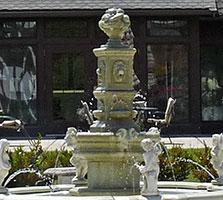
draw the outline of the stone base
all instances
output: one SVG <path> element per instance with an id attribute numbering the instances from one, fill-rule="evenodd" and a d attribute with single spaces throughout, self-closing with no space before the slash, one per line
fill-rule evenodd
<path id="1" fill-rule="evenodd" d="M 213 185 L 222 186 L 223 186 L 223 179 L 221 178 L 217 178 L 216 180 L 212 180 L 211 182 Z"/>
<path id="2" fill-rule="evenodd" d="M 159 195 L 154 195 L 152 196 L 141 196 L 137 199 L 140 200 L 161 200 L 161 196 Z"/>
<path id="3" fill-rule="evenodd" d="M 73 196 L 120 196 L 137 195 L 141 192 L 139 190 L 135 191 L 131 189 L 90 189 L 87 187 L 75 187 L 71 189 L 70 188 L 69 193 Z"/>
<path id="4" fill-rule="evenodd" d="M 45 170 L 43 174 L 46 175 L 51 175 L 49 176 L 54 177 L 54 184 L 71 184 L 71 182 L 73 178 L 76 174 L 76 168 L 74 167 L 62 167 L 58 168 L 49 168 L 46 170 Z"/>
<path id="5" fill-rule="evenodd" d="M 8 194 L 8 188 L 6 188 L 2 186 L 0 186 L 0 194 Z"/>
<path id="6" fill-rule="evenodd" d="M 74 179 L 73 181 L 72 179 L 72 183 L 76 186 L 74 187 L 87 186 L 87 180 L 85 179 L 77 180 L 79 179 Z"/>

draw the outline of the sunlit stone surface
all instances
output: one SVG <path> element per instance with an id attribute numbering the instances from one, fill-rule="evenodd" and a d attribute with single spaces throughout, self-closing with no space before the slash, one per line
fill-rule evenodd
<path id="1" fill-rule="evenodd" d="M 6 139 L 1 139 L 0 142 L 0 193 L 6 193 L 7 191 L 2 185 L 3 182 L 5 178 L 8 174 L 10 169 L 11 169 L 11 166 L 9 157 L 8 153 L 9 143 Z"/>

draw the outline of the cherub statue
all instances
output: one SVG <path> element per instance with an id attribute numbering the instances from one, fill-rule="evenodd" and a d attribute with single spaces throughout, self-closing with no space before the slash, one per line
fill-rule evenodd
<path id="1" fill-rule="evenodd" d="M 85 174 L 86 176 L 88 169 L 87 161 L 86 159 L 82 157 L 77 155 L 75 151 L 76 147 L 77 137 L 77 130 L 73 127 L 69 127 L 67 130 L 65 138 L 64 138 L 66 142 L 67 146 L 69 146 L 73 147 L 74 151 L 72 156 L 70 160 L 70 163 L 74 166 L 76 167 L 76 176 L 72 179 L 72 183 L 76 184 L 74 185 L 80 184 L 78 185 L 85 184 L 86 184 Z"/>
<path id="2" fill-rule="evenodd" d="M 212 163 L 214 168 L 217 172 L 219 177 L 215 180 L 212 181 L 213 184 L 219 185 L 223 185 L 223 134 L 215 134 L 212 136 L 212 140 L 213 146 L 211 152 L 212 159 L 211 157 L 211 163 Z"/>
<path id="3" fill-rule="evenodd" d="M 10 169 L 11 169 L 10 159 L 8 153 L 9 146 L 9 142 L 5 139 L 1 139 L 0 142 L 0 186 L 2 186 L 2 184 L 5 178 L 8 174 Z"/>
<path id="4" fill-rule="evenodd" d="M 158 186 L 157 186 L 159 171 L 160 171 L 159 166 L 159 161 L 158 156 L 159 156 L 161 152 L 161 148 L 159 143 L 160 142 L 156 143 L 152 140 L 150 138 L 146 138 L 141 141 L 141 146 L 145 152 L 144 154 L 143 152 L 143 156 L 145 164 L 146 165 L 139 165 L 137 162 L 135 165 L 143 176 L 144 185 L 141 191 L 141 195 L 146 196 L 155 196 L 159 195 Z"/>

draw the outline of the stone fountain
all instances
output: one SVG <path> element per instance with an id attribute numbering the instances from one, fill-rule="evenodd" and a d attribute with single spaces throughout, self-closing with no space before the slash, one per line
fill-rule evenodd
<path id="1" fill-rule="evenodd" d="M 78 150 L 75 154 L 74 162 L 77 167 L 78 173 L 73 183 L 77 186 L 70 190 L 71 195 L 79 195 L 132 194 L 137 194 L 139 191 L 139 172 L 133 168 L 133 157 L 137 158 L 141 156 L 141 152 L 139 134 L 139 128 L 132 119 L 137 115 L 133 108 L 133 100 L 135 93 L 133 87 L 133 58 L 136 50 L 122 44 L 121 39 L 125 31 L 129 30 L 130 20 L 122 9 L 116 9 L 112 8 L 107 10 L 99 22 L 99 26 L 109 37 L 107 44 L 93 50 L 98 60 L 98 67 L 97 71 L 98 79 L 98 85 L 94 92 L 94 94 L 97 99 L 97 109 L 93 113 L 98 120 L 94 121 L 90 128 L 90 132 L 84 133 L 78 133 L 74 130 L 68 129 L 67 135 L 69 135 L 69 131 L 73 132 L 73 137 L 74 145 Z M 82 177 L 86 174 L 86 168 L 88 177 L 87 186 L 83 185 L 86 180 Z"/>
<path id="2" fill-rule="evenodd" d="M 223 164 L 222 151 L 223 135 L 216 135 L 213 137 L 212 160 L 213 165 L 219 173 L 219 178 L 211 183 L 167 182 L 158 182 L 159 166 L 158 156 L 161 152 L 160 139 L 160 129 L 153 127 L 146 133 L 141 133 L 138 128 L 133 119 L 137 113 L 133 109 L 133 100 L 135 93 L 132 86 L 133 78 L 133 60 L 136 50 L 132 47 L 125 46 L 121 41 L 124 32 L 128 30 L 130 25 L 129 18 L 122 9 L 117 9 L 113 8 L 107 10 L 99 22 L 99 26 L 109 37 L 108 42 L 100 47 L 93 50 L 98 60 L 98 67 L 97 71 L 98 79 L 98 85 L 94 92 L 96 98 L 98 103 L 97 108 L 93 113 L 97 120 L 93 122 L 89 132 L 79 132 L 73 127 L 68 128 L 65 139 L 68 146 L 72 147 L 74 151 L 73 155 L 70 161 L 76 168 L 76 175 L 72 180 L 72 184 L 68 185 L 57 185 L 50 188 L 46 186 L 18 188 L 8 188 L 9 195 L 0 194 L 0 200 L 25 200 L 32 199 L 53 200 L 57 199 L 70 200 L 96 200 L 184 200 L 222 200 L 223 198 Z M 164 119 L 159 120 L 147 119 L 158 126 L 166 126 L 170 123 L 172 110 L 175 100 L 171 98 L 168 101 Z M 140 173 L 143 177 L 143 186 L 140 190 Z M 4 179 L 6 175 L 1 175 L 0 182 Z M 4 152 L 0 157 L 8 158 Z M 140 163 L 144 160 L 144 164 Z M 4 125 L 7 126 L 12 123 Z"/>

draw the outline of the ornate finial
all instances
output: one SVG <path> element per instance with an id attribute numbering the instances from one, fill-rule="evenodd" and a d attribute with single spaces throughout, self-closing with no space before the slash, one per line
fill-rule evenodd
<path id="1" fill-rule="evenodd" d="M 121 39 L 126 31 L 129 29 L 130 24 L 130 20 L 128 15 L 124 14 L 124 11 L 120 8 L 111 8 L 107 10 L 106 10 L 105 14 L 104 14 L 99 22 L 99 26 L 101 30 L 105 32 L 108 36 L 110 40 L 119 40 L 121 44 Z"/>

